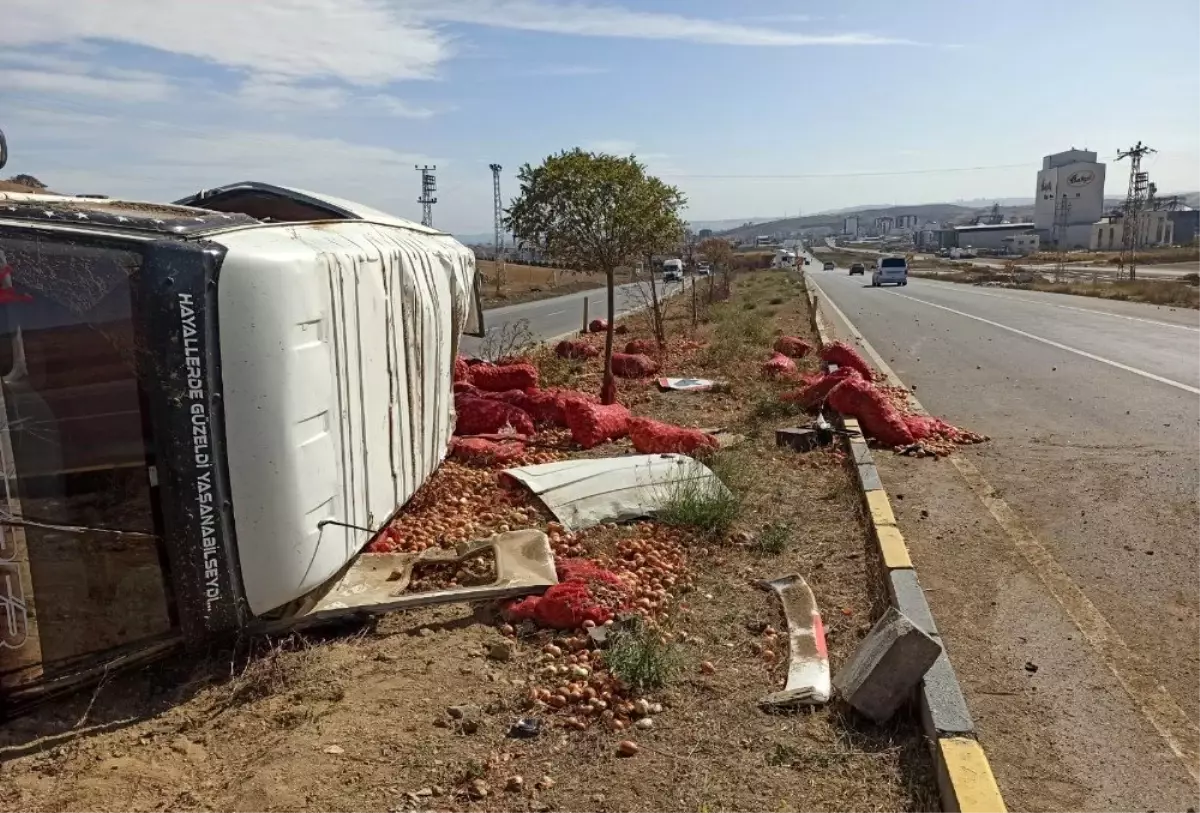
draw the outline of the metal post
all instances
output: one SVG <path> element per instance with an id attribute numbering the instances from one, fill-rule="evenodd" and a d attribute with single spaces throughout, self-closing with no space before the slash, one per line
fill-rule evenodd
<path id="1" fill-rule="evenodd" d="M 581 332 L 582 334 L 586 334 L 588 330 L 589 318 L 589 303 L 590 297 L 585 296 L 583 303 L 583 322 Z"/>

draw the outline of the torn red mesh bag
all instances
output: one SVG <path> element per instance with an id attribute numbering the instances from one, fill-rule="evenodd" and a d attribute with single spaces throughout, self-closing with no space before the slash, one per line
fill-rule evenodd
<path id="1" fill-rule="evenodd" d="M 585 359 L 598 357 L 600 354 L 600 348 L 593 346 L 582 340 L 563 340 L 557 344 L 555 352 L 559 358 L 572 359 Z"/>
<path id="2" fill-rule="evenodd" d="M 853 347 L 843 341 L 836 341 L 823 348 L 820 355 L 822 360 L 836 365 L 840 368 L 848 367 L 857 371 L 865 380 L 870 381 L 874 379 L 874 371 Z"/>
<path id="3" fill-rule="evenodd" d="M 533 596 L 512 604 L 505 614 L 512 621 L 528 620 L 543 627 L 566 630 L 581 628 L 586 620 L 601 625 L 629 607 L 632 597 L 629 587 L 619 576 L 588 561 L 567 559 L 556 562 L 556 570 L 560 583 L 552 586 L 541 596 Z"/>
<path id="4" fill-rule="evenodd" d="M 563 401 L 563 413 L 566 425 L 570 429 L 573 440 L 585 449 L 592 448 L 604 442 L 619 439 L 627 434 L 630 415 L 628 409 L 619 404 L 603 405 L 590 403 L 581 399 L 568 398 Z"/>
<path id="5" fill-rule="evenodd" d="M 470 376 L 471 383 L 482 391 L 499 392 L 516 389 L 524 390 L 536 388 L 538 384 L 538 371 L 532 364 L 526 363 L 480 366 L 471 367 Z"/>
<path id="6" fill-rule="evenodd" d="M 777 352 L 792 358 L 801 358 L 807 355 L 812 349 L 812 345 L 808 342 L 795 336 L 781 336 L 776 341 L 773 349 Z"/>
<path id="7" fill-rule="evenodd" d="M 453 382 L 465 382 L 469 381 L 469 372 L 470 368 L 465 358 L 461 356 L 456 356 L 454 360 L 453 373 Z"/>
<path id="8" fill-rule="evenodd" d="M 453 437 L 451 441 L 450 458 L 464 462 L 482 465 L 505 464 L 513 462 L 526 452 L 526 443 L 516 439 L 495 440 L 479 437 Z"/>
<path id="9" fill-rule="evenodd" d="M 625 378 L 644 378 L 653 375 L 658 371 L 659 365 L 652 359 L 645 355 L 621 353 L 614 352 L 612 359 L 613 374 L 618 377 Z"/>
<path id="10" fill-rule="evenodd" d="M 807 383 L 800 388 L 780 395 L 780 400 L 797 403 L 806 409 L 812 409 L 820 406 L 826 399 L 831 391 L 839 384 L 848 379 L 862 379 L 857 371 L 849 367 L 839 367 L 837 371 L 827 374 L 820 374 L 801 378 Z"/>
<path id="11" fill-rule="evenodd" d="M 856 418 L 865 434 L 888 446 L 908 445 L 914 443 L 914 437 L 903 416 L 885 396 L 869 382 L 853 376 L 839 383 L 828 395 L 828 405 L 843 415 Z"/>
<path id="12" fill-rule="evenodd" d="M 591 333 L 599 333 L 607 330 L 608 324 L 607 320 L 598 318 L 593 320 L 589 323 L 588 330 Z"/>
<path id="13" fill-rule="evenodd" d="M 700 451 L 715 450 L 718 446 L 717 438 L 698 429 L 677 426 L 642 417 L 631 417 L 628 423 L 629 436 L 636 450 L 642 454 L 664 454 L 668 453 L 693 454 Z"/>
<path id="14" fill-rule="evenodd" d="M 795 362 L 791 358 L 776 351 L 769 360 L 762 365 L 761 370 L 763 376 L 767 378 L 779 378 L 795 372 L 797 370 Z"/>
<path id="15" fill-rule="evenodd" d="M 458 394 L 454 397 L 457 416 L 454 435 L 467 435 L 494 434 L 508 430 L 524 436 L 534 435 L 535 430 L 533 421 L 529 414 L 519 408 L 497 400 Z"/>

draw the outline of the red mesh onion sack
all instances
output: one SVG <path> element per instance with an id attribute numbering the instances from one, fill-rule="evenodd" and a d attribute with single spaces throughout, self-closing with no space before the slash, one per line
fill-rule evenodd
<path id="1" fill-rule="evenodd" d="M 591 333 L 598 333 L 606 331 L 608 326 L 607 320 L 598 318 L 593 320 L 589 323 L 588 330 Z"/>
<path id="2" fill-rule="evenodd" d="M 839 368 L 848 367 L 857 371 L 865 380 L 870 381 L 874 379 L 874 371 L 853 347 L 843 341 L 835 341 L 822 349 L 820 356 L 826 362 L 838 365 Z"/>
<path id="3" fill-rule="evenodd" d="M 767 378 L 778 378 L 796 372 L 796 364 L 792 359 L 776 351 L 769 360 L 762 365 L 761 370 L 763 376 Z"/>
<path id="4" fill-rule="evenodd" d="M 529 597 L 509 606 L 506 616 L 513 621 L 529 620 L 543 627 L 568 630 L 581 628 L 586 620 L 601 625 L 629 607 L 632 596 L 629 587 L 614 573 L 585 560 L 567 560 L 556 562 L 556 570 L 560 583 L 552 586 L 542 595 Z"/>
<path id="5" fill-rule="evenodd" d="M 638 354 L 618 353 L 614 352 L 612 359 L 613 374 L 618 377 L 625 378 L 644 378 L 655 374 L 659 368 L 657 362 L 645 355 Z"/>
<path id="6" fill-rule="evenodd" d="M 806 409 L 816 408 L 827 399 L 830 392 L 838 385 L 847 379 L 862 379 L 857 371 L 849 367 L 839 367 L 837 371 L 827 374 L 821 374 L 804 379 L 807 383 L 800 388 L 780 395 L 780 400 L 797 403 Z"/>
<path id="7" fill-rule="evenodd" d="M 627 434 L 630 415 L 628 409 L 619 404 L 603 405 L 591 403 L 580 399 L 568 398 L 564 400 L 562 409 L 566 425 L 570 429 L 573 440 L 585 449 L 592 448 L 604 442 L 619 439 Z"/>
<path id="8" fill-rule="evenodd" d="M 516 433 L 527 436 L 535 433 L 532 418 L 521 409 L 497 400 L 460 394 L 454 396 L 457 418 L 454 435 L 467 435 L 494 434 L 510 429 Z"/>
<path id="9" fill-rule="evenodd" d="M 538 387 L 538 370 L 531 364 L 525 363 L 506 365 L 477 365 L 470 370 L 470 382 L 482 391 L 499 392 L 516 389 L 524 390 Z"/>
<path id="10" fill-rule="evenodd" d="M 451 439 L 450 458 L 464 462 L 482 465 L 508 464 L 513 462 L 526 452 L 526 445 L 518 440 L 495 440 L 479 437 L 455 437 Z"/>
<path id="11" fill-rule="evenodd" d="M 908 445 L 914 443 L 914 438 L 902 415 L 888 399 L 869 382 L 855 377 L 841 382 L 830 392 L 827 400 L 831 407 L 844 415 L 857 418 L 865 434 L 888 446 Z"/>
<path id="12" fill-rule="evenodd" d="M 648 355 L 654 353 L 658 349 L 657 345 L 654 341 L 646 339 L 635 339 L 628 342 L 625 348 L 624 353 L 632 355 Z"/>
<path id="13" fill-rule="evenodd" d="M 473 385 L 466 381 L 455 381 L 452 386 L 454 394 L 467 394 L 479 396 L 483 393 Z"/>
<path id="14" fill-rule="evenodd" d="M 453 382 L 465 382 L 469 380 L 469 366 L 466 360 L 461 356 L 456 356 L 454 360 L 453 373 Z"/>
<path id="15" fill-rule="evenodd" d="M 557 343 L 555 351 L 557 357 L 568 359 L 586 359 L 600 356 L 600 349 L 589 344 L 581 340 L 564 340 Z"/>
<path id="16" fill-rule="evenodd" d="M 629 435 L 636 450 L 642 454 L 661 454 L 670 453 L 693 454 L 700 451 L 714 450 L 719 446 L 716 438 L 698 429 L 681 427 L 642 417 L 632 417 L 628 423 Z"/>
<path id="17" fill-rule="evenodd" d="M 781 336 L 776 341 L 773 348 L 776 352 L 792 358 L 801 358 L 807 355 L 812 349 L 812 345 L 808 342 L 795 336 Z"/>

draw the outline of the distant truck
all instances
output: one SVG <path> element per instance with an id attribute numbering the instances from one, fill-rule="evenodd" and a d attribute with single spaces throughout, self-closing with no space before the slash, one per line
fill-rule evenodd
<path id="1" fill-rule="evenodd" d="M 682 281 L 684 274 L 684 267 L 682 259 L 670 259 L 663 262 L 663 281 Z"/>

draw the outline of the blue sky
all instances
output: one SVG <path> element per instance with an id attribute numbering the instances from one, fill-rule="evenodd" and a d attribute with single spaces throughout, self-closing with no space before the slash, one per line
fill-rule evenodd
<path id="1" fill-rule="evenodd" d="M 488 231 L 491 220 L 490 162 L 502 163 L 507 197 L 518 165 L 573 146 L 634 154 L 689 195 L 692 220 L 781 215 L 858 205 L 1031 195 L 1041 156 L 1076 145 L 1108 156 L 1140 139 L 1161 150 L 1146 165 L 1162 191 L 1200 189 L 1200 5 L 1193 0 L 1144 0 L 1133 7 L 1108 0 L 1015 0 L 1002 4 L 945 0 L 784 2 L 780 0 L 561 2 L 553 0 L 137 0 L 7 0 L 0 36 L 0 126 L 9 135 L 11 158 L 5 173 L 32 172 L 57 190 L 170 199 L 201 188 L 248 178 L 324 191 L 416 218 L 419 162 L 440 167 L 435 225 L 458 232 Z M 1121 163 L 1109 169 L 1108 195 L 1122 196 L 1127 172 Z"/>

